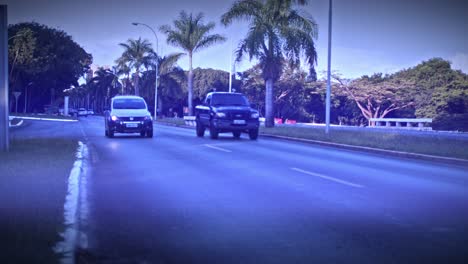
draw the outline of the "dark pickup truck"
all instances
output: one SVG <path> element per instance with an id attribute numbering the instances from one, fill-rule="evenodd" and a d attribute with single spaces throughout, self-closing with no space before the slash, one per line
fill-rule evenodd
<path id="1" fill-rule="evenodd" d="M 255 141 L 258 137 L 259 125 L 259 114 L 257 110 L 252 108 L 246 97 L 240 93 L 213 92 L 208 93 L 202 105 L 198 105 L 195 109 L 196 123 L 196 133 L 198 137 L 203 137 L 206 129 L 209 129 L 211 139 L 217 139 L 219 133 L 231 132 L 235 138 L 239 138 L 242 132 L 248 133 L 250 139 Z"/>

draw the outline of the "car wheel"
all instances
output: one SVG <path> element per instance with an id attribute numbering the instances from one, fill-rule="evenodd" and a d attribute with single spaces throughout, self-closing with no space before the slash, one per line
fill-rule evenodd
<path id="1" fill-rule="evenodd" d="M 240 131 L 235 131 L 233 132 L 232 133 L 234 138 L 238 139 L 239 137 L 240 139 L 241 133 Z"/>
<path id="2" fill-rule="evenodd" d="M 249 131 L 249 138 L 252 140 L 256 140 L 258 137 L 258 133 L 259 133 L 258 129 L 252 129 L 250 130 Z"/>
<path id="3" fill-rule="evenodd" d="M 146 132 L 146 136 L 149 138 L 152 138 L 153 136 L 153 130 L 150 130 Z"/>
<path id="4" fill-rule="evenodd" d="M 108 134 L 110 138 L 113 138 L 114 136 L 114 131 L 108 131 Z"/>
<path id="5" fill-rule="evenodd" d="M 219 132 L 218 131 L 211 123 L 210 128 L 210 135 L 211 139 L 217 139 L 218 137 Z"/>
<path id="6" fill-rule="evenodd" d="M 202 123 L 201 125 L 200 119 L 199 121 L 197 118 L 196 123 L 196 133 L 198 137 L 203 137 L 205 132 L 205 128 Z"/>

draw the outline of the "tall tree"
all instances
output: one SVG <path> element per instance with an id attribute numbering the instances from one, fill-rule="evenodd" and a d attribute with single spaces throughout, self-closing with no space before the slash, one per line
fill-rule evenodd
<path id="1" fill-rule="evenodd" d="M 24 107 L 28 110 L 32 110 L 42 111 L 44 105 L 53 103 L 56 98 L 60 98 L 64 90 L 69 88 L 73 85 L 78 86 L 77 80 L 89 69 L 89 66 L 92 62 L 92 56 L 89 54 L 78 44 L 66 32 L 33 22 L 34 23 L 22 23 L 10 25 L 8 29 L 8 35 L 11 36 L 8 41 L 9 49 L 9 63 L 11 87 L 15 90 L 21 91 L 27 102 Z"/>
<path id="2" fill-rule="evenodd" d="M 233 4 L 229 11 L 222 15 L 221 22 L 226 26 L 232 24 L 234 20 L 246 20 L 249 24 L 249 30 L 246 37 L 240 43 L 237 52 L 237 60 L 241 59 L 245 52 L 248 54 L 250 59 L 256 57 L 259 61 L 261 66 L 266 88 L 265 99 L 266 111 L 266 126 L 270 127 L 274 126 L 273 91 L 274 83 L 280 77 L 282 70 L 283 62 L 287 59 L 290 64 L 300 64 L 300 59 L 304 54 L 309 67 L 311 75 L 315 73 L 314 66 L 317 57 L 314 40 L 317 36 L 317 26 L 312 17 L 303 11 L 300 11 L 293 8 L 293 4 L 306 5 L 308 1 L 302 0 L 295 1 L 289 0 L 239 0 Z"/>
<path id="3" fill-rule="evenodd" d="M 140 72 L 142 68 L 151 64 L 152 55 L 154 53 L 151 47 L 151 45 L 147 40 L 143 40 L 140 38 L 136 40 L 132 39 L 128 39 L 126 43 L 120 43 L 119 45 L 124 48 L 124 50 L 120 58 L 119 57 L 116 61 L 117 64 L 122 66 L 125 65 L 131 70 L 135 70 L 135 95 L 139 95 L 139 84 Z"/>
<path id="4" fill-rule="evenodd" d="M 202 12 L 194 15 L 192 13 L 188 14 L 184 11 L 180 11 L 179 18 L 173 21 L 174 29 L 169 25 L 164 25 L 159 28 L 161 32 L 167 35 L 167 43 L 181 48 L 188 53 L 189 59 L 188 90 L 188 101 L 189 115 L 193 115 L 192 99 L 193 101 L 193 76 L 192 63 L 193 53 L 219 42 L 225 41 L 224 37 L 218 34 L 208 34 L 215 28 L 215 22 L 210 22 L 205 24 L 203 20 L 204 16 Z"/>
<path id="5" fill-rule="evenodd" d="M 368 120 L 372 118 L 384 118 L 390 113 L 399 109 L 405 108 L 414 104 L 414 100 L 412 100 L 407 95 L 409 89 L 414 86 L 414 83 L 406 79 L 392 78 L 392 76 L 383 76 L 380 72 L 371 76 L 363 76 L 355 80 L 344 80 L 335 75 L 334 79 L 338 81 L 339 87 L 347 92 L 349 96 L 353 99 L 361 111 L 364 117 Z M 369 125 L 374 125 L 373 122 L 369 121 Z"/>

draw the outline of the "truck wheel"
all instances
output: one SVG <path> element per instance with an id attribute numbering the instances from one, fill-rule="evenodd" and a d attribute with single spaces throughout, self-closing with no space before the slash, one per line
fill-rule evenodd
<path id="1" fill-rule="evenodd" d="M 105 136 L 108 137 L 109 136 L 108 131 L 109 130 L 105 129 Z"/>
<path id="2" fill-rule="evenodd" d="M 146 136 L 149 138 L 153 138 L 153 130 L 150 130 L 146 132 Z"/>
<path id="3" fill-rule="evenodd" d="M 258 137 L 258 127 L 257 129 L 253 129 L 249 130 L 249 138 L 252 140 L 256 140 Z"/>
<path id="4" fill-rule="evenodd" d="M 232 133 L 234 138 L 238 139 L 239 137 L 240 139 L 241 133 L 240 131 L 235 131 L 233 132 Z"/>
<path id="5" fill-rule="evenodd" d="M 146 133 L 145 131 L 141 131 L 140 134 L 141 137 L 145 137 Z"/>
<path id="6" fill-rule="evenodd" d="M 203 137 L 205 132 L 205 128 L 202 123 L 201 125 L 200 119 L 199 121 L 197 118 L 196 123 L 196 133 L 198 137 Z"/>
<path id="7" fill-rule="evenodd" d="M 210 127 L 210 135 L 211 139 L 217 139 L 218 137 L 219 132 L 218 131 L 212 124 Z"/>

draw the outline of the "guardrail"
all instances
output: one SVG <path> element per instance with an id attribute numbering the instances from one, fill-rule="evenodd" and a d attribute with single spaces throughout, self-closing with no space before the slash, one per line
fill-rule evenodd
<path id="1" fill-rule="evenodd" d="M 431 118 L 370 118 L 369 121 L 374 122 L 375 122 L 375 128 L 388 128 L 407 129 L 428 130 L 432 130 L 432 127 L 428 125 L 433 122 Z"/>
<path id="2" fill-rule="evenodd" d="M 183 118 L 185 122 L 185 125 L 190 126 L 196 126 L 196 116 L 184 116 Z"/>

